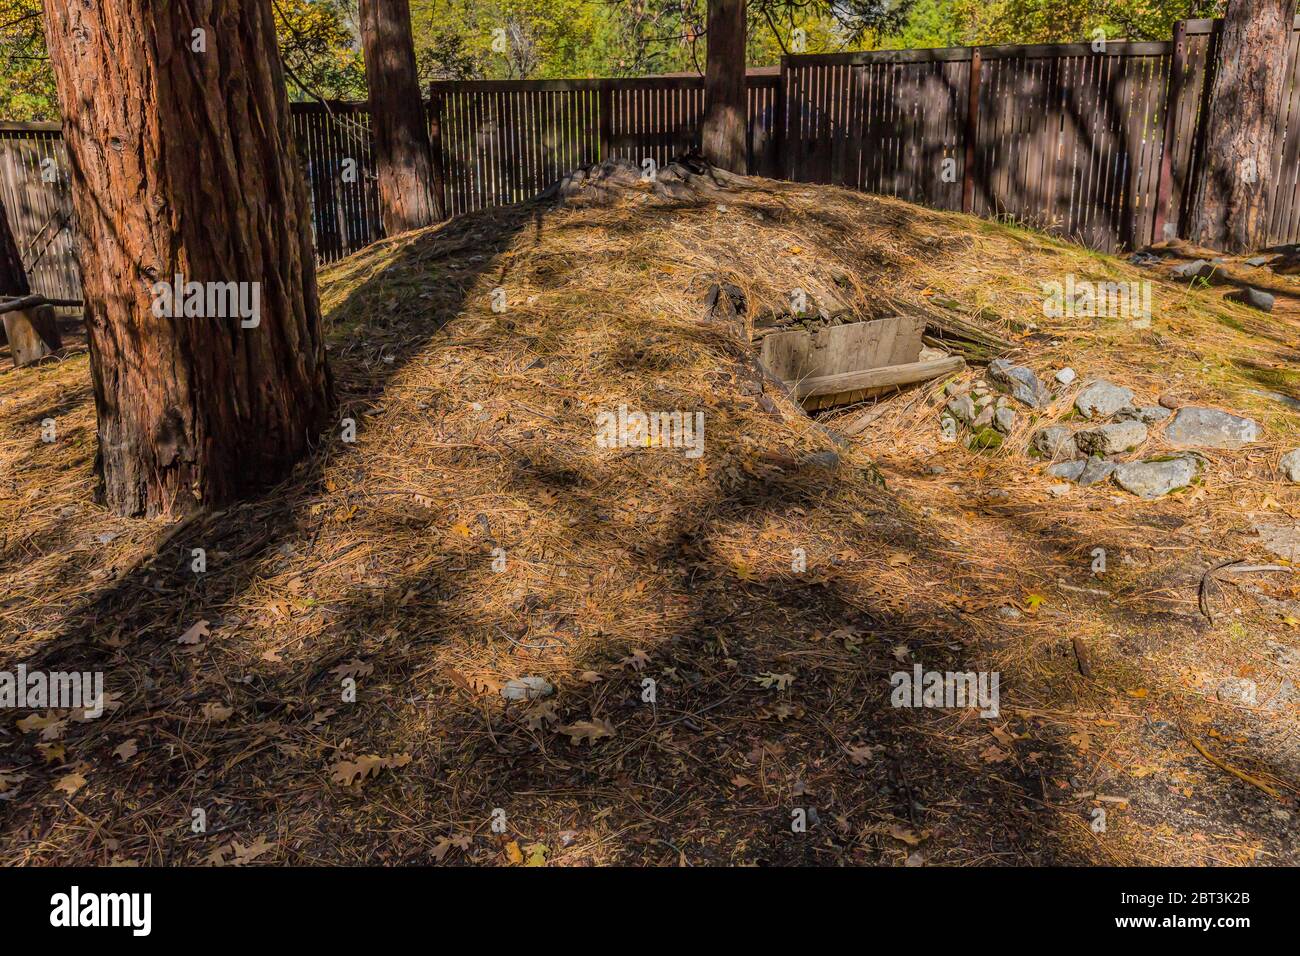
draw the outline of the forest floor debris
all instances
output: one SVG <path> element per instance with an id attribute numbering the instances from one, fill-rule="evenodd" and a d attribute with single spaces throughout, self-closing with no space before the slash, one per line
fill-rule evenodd
<path id="1" fill-rule="evenodd" d="M 1197 606 L 1205 570 L 1244 556 L 1270 560 L 1253 524 L 1296 526 L 1300 497 L 1277 466 L 1300 441 L 1297 414 L 1269 394 L 1300 400 L 1300 315 L 1284 294 L 1270 315 L 1223 299 L 1228 288 L 1182 281 L 1028 231 L 831 188 L 761 181 L 702 197 L 679 175 L 667 193 L 630 179 L 597 203 L 547 201 L 489 210 L 379 243 L 321 272 L 341 417 L 357 422 L 354 444 L 332 435 L 291 480 L 262 499 L 178 524 L 116 519 L 90 500 L 95 429 L 86 356 L 0 374 L 0 667 L 102 669 L 109 694 L 104 717 L 27 711 L 0 715 L 0 863 L 260 865 L 282 863 L 680 864 L 1294 864 L 1300 760 L 1294 681 L 1300 677 L 1300 584 L 1292 567 L 1218 579 L 1212 624 Z M 704 294 L 717 282 L 737 287 L 754 315 L 787 311 L 791 289 L 825 287 L 862 319 L 904 308 L 955 313 L 1037 380 L 992 449 L 942 441 L 943 379 L 814 419 L 746 373 L 749 344 L 705 317 Z M 1050 460 L 1026 453 L 1084 383 L 1098 379 L 1255 419 L 1259 439 L 1235 450 L 1207 449 L 1201 481 L 1155 501 L 1129 495 L 1107 482 L 1055 492 Z M 1043 284 L 1071 277 L 1152 284 L 1152 321 L 1044 315 Z M 895 674 L 998 673 L 1000 713 L 893 705 Z M 705 413 L 703 456 L 665 442 L 596 442 L 598 415 Z M 1255 702 L 1218 693 L 1228 679 L 1252 681 Z M 969 393 L 988 371 L 973 366 L 957 378 Z M 837 429 L 874 415 L 850 440 Z"/>

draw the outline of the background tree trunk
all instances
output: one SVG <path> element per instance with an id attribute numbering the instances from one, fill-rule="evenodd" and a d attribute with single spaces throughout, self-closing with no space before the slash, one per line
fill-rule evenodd
<path id="1" fill-rule="evenodd" d="M 269 0 L 45 0 L 46 32 L 59 94 L 80 236 L 80 262 L 99 435 L 97 466 L 103 501 L 119 515 L 152 515 L 222 505 L 282 479 L 325 427 L 332 399 L 321 325 L 306 193 L 294 146 Z M 260 297 L 259 325 L 245 329 L 238 318 L 169 316 L 155 286 L 180 275 L 186 283 L 244 283 Z"/>
<path id="2" fill-rule="evenodd" d="M 746 144 L 748 115 L 746 81 L 746 0 L 709 0 L 707 18 L 707 54 L 705 78 L 705 114 L 702 130 L 702 151 L 705 158 L 714 165 L 730 171 L 745 174 L 747 170 L 747 151 Z"/>
<path id="3" fill-rule="evenodd" d="M 360 23 L 379 182 L 380 203 L 385 231 L 389 235 L 427 226 L 444 218 L 441 184 L 441 157 L 433 157 L 417 73 L 408 0 L 359 0 Z"/>
<path id="4" fill-rule="evenodd" d="M 1253 250 L 1267 243 L 1268 203 L 1273 177 L 1271 163 L 1283 92 L 1287 85 L 1287 49 L 1297 0 L 1230 0 L 1222 29 L 1208 115 L 1204 153 L 1189 238 L 1197 244 L 1236 253 Z"/>
<path id="5" fill-rule="evenodd" d="M 34 363 L 53 353 L 62 345 L 53 309 L 47 305 L 27 309 L 7 312 L 0 316 L 0 344 L 9 344 L 13 364 L 18 367 Z M 0 295 L 20 298 L 31 294 L 31 288 L 4 204 L 0 201 Z"/>
<path id="6" fill-rule="evenodd" d="M 29 295 L 31 290 L 29 282 L 4 204 L 0 200 L 0 295 L 18 297 Z"/>

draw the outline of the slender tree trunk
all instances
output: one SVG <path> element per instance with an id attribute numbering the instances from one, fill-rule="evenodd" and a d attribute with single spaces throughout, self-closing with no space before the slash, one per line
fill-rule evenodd
<path id="1" fill-rule="evenodd" d="M 17 245 L 12 232 L 4 205 L 0 201 L 0 294 L 21 297 L 30 294 L 30 287 Z M 3 324 L 0 322 L 0 344 L 7 344 L 7 338 Z"/>
<path id="2" fill-rule="evenodd" d="M 705 78 L 705 115 L 702 131 L 702 151 L 705 158 L 715 166 L 742 174 L 747 172 L 747 154 L 746 141 L 748 114 L 746 80 L 746 0 L 709 0 L 707 16 L 707 54 Z"/>
<path id="3" fill-rule="evenodd" d="M 417 73 L 408 0 L 360 0 L 359 11 L 383 222 L 387 235 L 427 226 L 444 218 L 440 156 L 433 156 Z"/>
<path id="4" fill-rule="evenodd" d="M 4 204 L 0 200 L 0 295 L 18 297 L 29 295 L 31 290 L 29 282 Z"/>
<path id="5" fill-rule="evenodd" d="M 1222 29 L 1205 133 L 1206 140 L 1190 237 L 1195 243 L 1236 253 L 1254 250 L 1266 243 L 1269 221 L 1269 199 L 1273 178 L 1271 166 L 1283 94 L 1288 85 L 1288 47 L 1297 0 L 1230 0 Z"/>
<path id="6" fill-rule="evenodd" d="M 294 146 L 269 0 L 45 0 L 47 40 L 59 94 L 79 228 L 79 253 L 99 435 L 99 492 L 110 509 L 124 515 L 152 515 L 225 504 L 281 480 L 326 426 L 332 397 L 322 333 L 305 187 Z"/>
<path id="7" fill-rule="evenodd" d="M 45 305 L 4 313 L 0 318 L 0 344 L 9 344 L 13 365 L 20 367 L 39 361 L 59 349 L 61 342 L 53 308 Z M 20 298 L 31 294 L 30 285 L 5 207 L 0 201 L 0 295 Z"/>

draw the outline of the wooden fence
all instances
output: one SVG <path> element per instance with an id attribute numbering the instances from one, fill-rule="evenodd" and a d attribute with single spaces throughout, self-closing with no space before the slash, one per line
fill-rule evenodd
<path id="1" fill-rule="evenodd" d="M 539 193 L 565 173 L 577 167 L 615 156 L 662 165 L 686 150 L 699 147 L 703 110 L 703 80 L 698 77 L 658 77 L 610 80 L 434 82 L 430 89 L 431 120 L 443 153 L 449 213 L 458 215 L 487 206 L 521 201 Z M 771 174 L 777 167 L 772 134 L 780 77 L 776 70 L 750 72 L 748 79 L 748 150 L 750 169 Z"/>
<path id="2" fill-rule="evenodd" d="M 1007 46 L 784 57 L 779 70 L 755 71 L 749 77 L 749 156 L 751 171 L 773 177 L 846 186 L 985 217 L 1012 218 L 1111 252 L 1185 234 L 1192 212 L 1220 21 L 1179 22 L 1172 42 Z M 614 156 L 662 164 L 699 143 L 704 85 L 698 76 L 613 80 L 437 82 L 426 105 L 433 141 L 443 158 L 447 207 L 451 216 L 529 198 L 577 166 Z M 294 104 L 292 120 L 310 188 L 317 257 L 327 263 L 350 253 L 382 236 L 366 104 Z M 37 290 L 53 297 L 79 296 L 66 168 L 57 125 L 0 123 L 0 190 Z M 1280 111 L 1271 178 L 1270 243 L 1300 242 L 1300 20 L 1298 16 L 1289 40 L 1290 82 Z"/>

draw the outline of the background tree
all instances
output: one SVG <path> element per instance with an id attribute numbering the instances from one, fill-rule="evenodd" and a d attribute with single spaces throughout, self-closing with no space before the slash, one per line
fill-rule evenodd
<path id="1" fill-rule="evenodd" d="M 417 74 L 408 0 L 360 0 L 360 18 L 379 188 L 380 208 L 387 235 L 427 226 L 444 218 L 440 196 L 441 158 L 432 155 L 425 112 L 418 106 L 424 101 Z"/>
<path id="2" fill-rule="evenodd" d="M 61 344 L 53 309 L 48 306 L 33 306 L 26 309 L 5 312 L 0 318 L 0 344 L 8 342 L 14 366 L 21 366 L 40 360 L 59 348 Z M 0 201 L 0 295 L 21 298 L 28 296 L 32 291 L 22 259 L 20 250 L 14 238 L 4 204 Z"/>
<path id="3" fill-rule="evenodd" d="M 1189 238 L 1198 243 L 1238 254 L 1255 249 L 1266 243 L 1268 224 L 1268 200 L 1273 178 L 1271 166 L 1278 117 L 1284 90 L 1289 89 L 1288 44 L 1297 0 L 1230 0 L 1224 20 L 1209 107 L 1206 140 Z"/>
<path id="4" fill-rule="evenodd" d="M 778 23 L 784 18 L 788 23 L 796 10 L 803 10 L 810 4 L 805 0 L 754 0 L 752 11 L 747 9 L 746 0 L 708 0 L 708 15 L 706 28 L 707 58 L 705 73 L 705 114 L 702 126 L 702 153 L 713 165 L 735 172 L 745 172 L 747 167 L 746 133 L 748 112 L 746 82 L 748 44 L 746 40 L 748 16 L 758 16 L 779 40 L 781 31 Z M 829 0 L 824 6 L 825 13 L 832 18 L 846 43 L 857 42 L 870 35 L 902 27 L 914 0 Z"/>
<path id="5" fill-rule="evenodd" d="M 357 15 L 356 0 L 273 0 L 276 30 L 290 98 L 298 100 L 360 100 L 366 97 L 365 71 L 356 28 Z"/>
<path id="6" fill-rule="evenodd" d="M 705 113 L 701 130 L 702 153 L 707 160 L 717 167 L 742 174 L 747 172 L 746 132 L 748 115 L 746 77 L 746 17 L 745 0 L 709 0 L 707 27 L 708 44 L 704 88 Z"/>
<path id="7" fill-rule="evenodd" d="M 95 4 L 46 0 L 46 30 L 59 96 L 80 234 L 80 260 L 99 437 L 97 468 L 104 502 L 119 515 L 151 515 L 221 505 L 281 480 L 326 426 L 332 398 L 320 317 L 305 187 L 295 152 L 269 0 L 99 0 Z M 172 317 L 158 286 L 180 274 L 184 282 L 244 283 L 258 294 L 258 326 L 245 329 L 238 318 Z"/>

